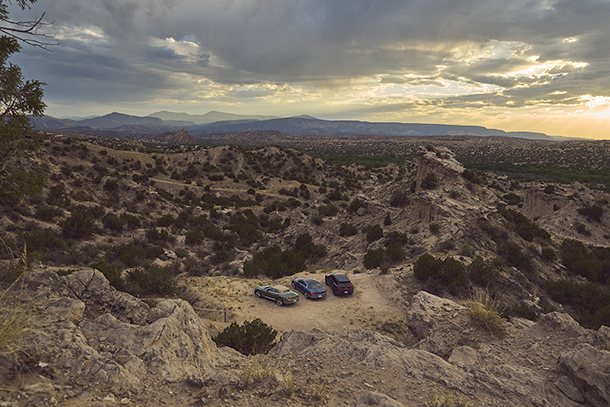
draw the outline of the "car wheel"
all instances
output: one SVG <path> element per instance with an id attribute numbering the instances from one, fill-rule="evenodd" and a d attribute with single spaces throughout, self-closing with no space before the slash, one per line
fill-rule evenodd
<path id="1" fill-rule="evenodd" d="M 262 295 L 260 291 L 256 290 L 255 292 L 255 296 L 258 298 L 261 298 Z"/>
<path id="2" fill-rule="evenodd" d="M 338 295 L 336 290 L 333 286 L 332 290 L 334 295 L 337 296 Z"/>
<path id="3" fill-rule="evenodd" d="M 310 298 L 310 295 L 308 293 L 304 293 L 305 298 L 308 299 Z"/>
<path id="4" fill-rule="evenodd" d="M 278 306 L 282 306 L 283 304 L 283 300 L 280 298 L 279 297 L 276 301 L 276 303 Z"/>

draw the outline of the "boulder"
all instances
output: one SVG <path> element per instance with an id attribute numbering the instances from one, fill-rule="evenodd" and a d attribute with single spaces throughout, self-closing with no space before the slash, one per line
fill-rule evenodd
<path id="1" fill-rule="evenodd" d="M 575 348 L 560 355 L 558 362 L 558 370 L 565 376 L 570 379 L 577 391 L 571 390 L 563 392 L 577 402 L 583 397 L 587 404 L 597 407 L 607 406 L 610 405 L 610 352 L 598 349 L 586 343 L 579 345 Z M 571 388 L 566 383 L 566 379 L 562 379 L 563 383 L 556 384 L 560 389 Z"/>
<path id="2" fill-rule="evenodd" d="M 127 293 L 118 291 L 112 286 L 100 271 L 93 269 L 83 269 L 61 278 L 66 286 L 68 287 L 75 297 L 84 302 L 86 306 L 86 315 L 90 318 L 109 313 L 113 315 L 119 320 L 127 323 L 141 325 L 146 324 L 148 315 L 150 311 L 150 307 L 145 303 Z"/>
<path id="3" fill-rule="evenodd" d="M 363 395 L 357 402 L 356 407 L 365 407 L 369 406 L 382 407 L 403 407 L 403 404 L 395 400 L 384 394 L 376 392 L 370 392 Z"/>

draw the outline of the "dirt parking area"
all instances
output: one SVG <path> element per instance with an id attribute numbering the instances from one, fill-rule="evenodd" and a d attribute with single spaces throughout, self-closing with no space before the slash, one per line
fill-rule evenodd
<path id="1" fill-rule="evenodd" d="M 296 330 L 307 331 L 314 328 L 329 330 L 341 330 L 361 328 L 372 329 L 388 322 L 394 323 L 404 321 L 407 305 L 410 298 L 406 298 L 399 289 L 396 275 L 381 275 L 377 272 L 359 273 L 346 273 L 354 285 L 354 294 L 345 296 L 334 296 L 329 288 L 324 285 L 324 274 L 304 272 L 277 280 L 265 279 L 250 279 L 223 277 L 211 277 L 189 278 L 189 285 L 193 287 L 206 306 L 195 306 L 202 318 L 210 321 L 210 325 L 220 330 L 232 322 L 240 323 L 257 318 L 281 332 Z M 297 304 L 278 306 L 272 301 L 254 296 L 254 288 L 260 285 L 281 284 L 290 287 L 292 279 L 297 277 L 314 278 L 327 288 L 328 294 L 324 299 L 306 299 L 302 293 Z M 224 311 L 227 307 L 227 323 L 224 322 Z M 344 272 L 338 269 L 333 272 Z M 219 311 L 209 311 L 217 308 Z"/>

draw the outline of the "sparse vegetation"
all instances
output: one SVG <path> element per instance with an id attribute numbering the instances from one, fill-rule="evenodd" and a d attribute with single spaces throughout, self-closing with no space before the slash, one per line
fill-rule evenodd
<path id="1" fill-rule="evenodd" d="M 505 334 L 506 330 L 504 323 L 500 315 L 502 311 L 495 300 L 492 297 L 488 290 L 478 289 L 473 292 L 467 307 L 469 318 L 473 323 L 486 329 L 490 332 L 501 337 Z"/>
<path id="2" fill-rule="evenodd" d="M 251 321 L 245 321 L 241 326 L 234 322 L 214 337 L 211 339 L 219 346 L 228 346 L 236 350 L 245 355 L 255 355 L 268 352 L 276 344 L 275 339 L 278 332 L 258 318 Z"/>

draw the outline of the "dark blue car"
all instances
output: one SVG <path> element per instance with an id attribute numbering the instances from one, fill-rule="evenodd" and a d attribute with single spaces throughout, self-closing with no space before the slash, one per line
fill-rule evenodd
<path id="1" fill-rule="evenodd" d="M 303 293 L 305 297 L 311 299 L 318 298 L 322 298 L 326 297 L 327 293 L 326 289 L 315 279 L 303 278 L 296 278 L 292 280 L 292 287 L 297 290 Z"/>

